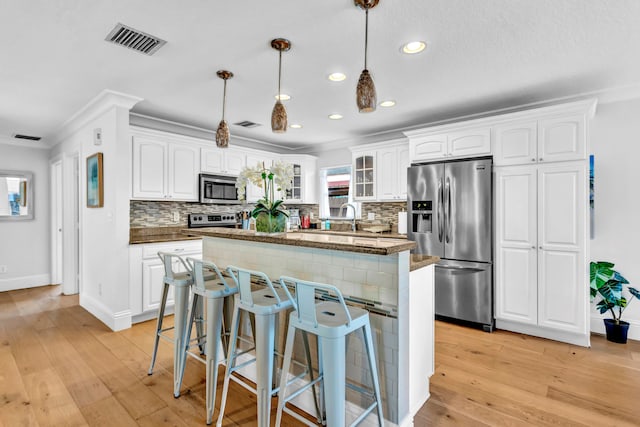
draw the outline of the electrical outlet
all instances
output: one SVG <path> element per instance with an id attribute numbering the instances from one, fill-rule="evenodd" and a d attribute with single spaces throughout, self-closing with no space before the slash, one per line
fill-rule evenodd
<path id="1" fill-rule="evenodd" d="M 0 274 L 4 274 L 7 273 L 7 266 L 5 265 L 0 265 Z"/>
<path id="2" fill-rule="evenodd" d="M 174 222 L 179 222 L 180 218 L 180 216 L 179 211 L 173 211 L 172 216 L 173 223 Z"/>

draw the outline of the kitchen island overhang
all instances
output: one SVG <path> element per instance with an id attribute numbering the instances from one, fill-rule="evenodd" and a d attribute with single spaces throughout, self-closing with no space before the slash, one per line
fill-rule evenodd
<path id="1" fill-rule="evenodd" d="M 300 233 L 285 233 L 269 235 L 246 230 L 211 228 L 182 230 L 185 234 L 203 236 L 203 257 L 223 268 L 230 265 L 262 271 L 274 280 L 284 275 L 334 285 L 340 289 L 348 303 L 368 309 L 374 336 L 386 425 L 413 426 L 413 417 L 429 396 L 429 378 L 433 372 L 434 332 L 433 294 L 434 264 L 440 260 L 436 257 L 410 255 L 410 250 L 416 245 L 411 240 Z M 361 335 L 357 335 L 349 341 L 347 352 L 348 381 L 367 385 L 370 379 Z M 353 395 L 347 391 L 348 405 L 356 415 L 364 404 L 359 395 Z M 314 413 L 312 400 L 304 394 L 292 402 L 310 413 Z"/>

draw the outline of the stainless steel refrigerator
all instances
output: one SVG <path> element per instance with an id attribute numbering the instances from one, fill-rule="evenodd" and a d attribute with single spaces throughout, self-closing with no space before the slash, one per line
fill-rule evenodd
<path id="1" fill-rule="evenodd" d="M 441 260 L 435 271 L 435 315 L 481 324 L 485 330 L 491 331 L 493 327 L 492 217 L 492 160 L 487 158 L 411 166 L 408 170 L 408 238 L 418 243 L 414 253 L 440 256 Z"/>

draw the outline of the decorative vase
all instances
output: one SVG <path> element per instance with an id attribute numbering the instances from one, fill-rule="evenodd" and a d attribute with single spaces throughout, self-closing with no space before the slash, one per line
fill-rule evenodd
<path id="1" fill-rule="evenodd" d="M 266 233 L 281 233 L 285 231 L 286 227 L 286 215 L 283 213 L 273 215 L 263 212 L 261 212 L 256 218 L 256 231 Z"/>
<path id="2" fill-rule="evenodd" d="M 629 323 L 624 321 L 620 321 L 618 325 L 613 319 L 603 319 L 605 324 L 606 334 L 606 339 L 612 342 L 626 344 L 629 325 Z"/>

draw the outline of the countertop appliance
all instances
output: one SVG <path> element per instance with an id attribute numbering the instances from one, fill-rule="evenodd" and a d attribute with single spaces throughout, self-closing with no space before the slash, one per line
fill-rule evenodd
<path id="1" fill-rule="evenodd" d="M 414 253 L 440 256 L 441 260 L 435 271 L 435 311 L 437 316 L 473 322 L 482 325 L 484 330 L 491 331 L 494 323 L 493 318 L 492 199 L 492 158 L 476 159 L 417 165 L 408 168 L 408 238 L 418 243 Z"/>
<path id="2" fill-rule="evenodd" d="M 197 214 L 193 213 L 188 215 L 188 228 L 214 227 L 224 227 L 235 228 L 237 224 L 237 215 L 232 212 L 220 212 L 218 213 L 205 213 Z"/>
<path id="3" fill-rule="evenodd" d="M 199 197 L 200 203 L 233 204 L 240 204 L 237 193 L 236 184 L 237 178 L 233 176 L 220 175 L 200 174 L 199 177 Z"/>

